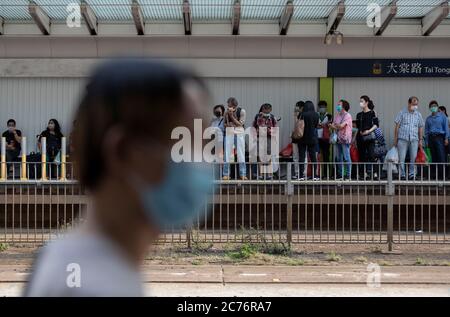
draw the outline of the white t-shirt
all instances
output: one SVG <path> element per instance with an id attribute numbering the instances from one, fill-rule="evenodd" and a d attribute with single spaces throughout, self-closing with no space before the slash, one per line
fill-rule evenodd
<path id="1" fill-rule="evenodd" d="M 142 296 L 143 294 L 140 274 L 113 243 L 100 235 L 78 232 L 70 235 L 66 238 L 58 241 L 52 242 L 45 246 L 38 257 L 24 295 L 32 297 L 46 296 L 51 297 L 87 297 L 108 296 L 117 297 Z"/>

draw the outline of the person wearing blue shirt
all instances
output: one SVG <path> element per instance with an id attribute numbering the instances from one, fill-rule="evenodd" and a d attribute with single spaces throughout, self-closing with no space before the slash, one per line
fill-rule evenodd
<path id="1" fill-rule="evenodd" d="M 432 169 L 432 173 L 433 177 L 437 176 L 440 180 L 443 176 L 444 165 L 442 164 L 446 162 L 446 153 L 445 148 L 448 144 L 450 135 L 449 134 L 449 129 L 448 122 L 447 118 L 443 114 L 439 112 L 439 104 L 434 100 L 430 102 L 429 107 L 431 114 L 426 120 L 425 127 L 425 139 L 431 152 L 432 162 L 439 164 Z"/>

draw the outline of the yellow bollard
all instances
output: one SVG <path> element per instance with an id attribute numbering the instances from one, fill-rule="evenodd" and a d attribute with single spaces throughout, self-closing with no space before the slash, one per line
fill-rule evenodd
<path id="1" fill-rule="evenodd" d="M 26 137 L 22 137 L 21 145 L 22 155 L 21 174 L 21 179 L 22 181 L 26 181 L 28 179 L 27 176 L 27 160 L 26 155 L 27 151 L 26 146 Z"/>
<path id="2" fill-rule="evenodd" d="M 60 179 L 61 181 L 65 181 L 66 179 L 66 137 L 62 137 L 61 144 L 61 175 Z"/>
<path id="3" fill-rule="evenodd" d="M 1 180 L 3 181 L 6 180 L 6 143 L 6 139 L 7 138 L 3 137 L 1 139 L 1 158 L 0 179 Z"/>
<path id="4" fill-rule="evenodd" d="M 41 166 L 42 166 L 41 170 L 42 175 L 41 179 L 42 181 L 46 181 L 47 180 L 46 165 L 46 137 L 42 137 L 41 140 Z"/>

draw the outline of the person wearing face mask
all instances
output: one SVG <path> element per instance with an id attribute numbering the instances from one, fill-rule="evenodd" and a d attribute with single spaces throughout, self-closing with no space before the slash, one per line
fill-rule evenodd
<path id="1" fill-rule="evenodd" d="M 445 115 L 439 112 L 439 107 L 438 102 L 434 100 L 429 103 L 429 108 L 431 115 L 427 117 L 425 124 L 425 139 L 429 148 L 430 148 L 432 161 L 434 163 L 446 163 L 446 147 L 449 143 L 449 130 L 447 118 Z M 444 166 L 442 165 L 436 165 L 432 171 L 432 177 L 435 178 L 443 179 L 444 175 L 443 176 Z"/>
<path id="2" fill-rule="evenodd" d="M 211 119 L 210 127 L 217 128 L 218 128 L 222 131 L 223 135 L 225 132 L 224 123 L 224 119 L 225 107 L 222 105 L 216 105 L 213 110 L 213 114 L 214 116 L 212 120 Z"/>
<path id="3" fill-rule="evenodd" d="M 239 165 L 239 176 L 240 180 L 248 180 L 246 175 L 245 148 L 245 127 L 246 113 L 244 109 L 238 106 L 239 104 L 236 98 L 230 97 L 227 101 L 227 109 L 224 116 L 225 136 L 225 162 L 223 168 L 223 180 L 230 180 L 230 163 L 233 159 L 234 155 L 233 150 L 233 146 L 235 146 Z"/>
<path id="4" fill-rule="evenodd" d="M 359 166 L 360 167 L 358 173 L 362 179 L 376 179 L 378 176 L 377 172 L 373 170 L 373 163 L 376 161 L 374 152 L 376 139 L 375 132 L 379 125 L 379 121 L 374 110 L 375 107 L 373 101 L 367 96 L 365 95 L 360 97 L 360 104 L 361 112 L 358 113 L 356 117 L 356 121 L 358 132 L 356 141 L 359 154 L 360 163 L 366 163 Z"/>
<path id="5" fill-rule="evenodd" d="M 317 158 L 317 153 L 316 148 L 318 143 L 317 132 L 316 130 L 319 122 L 319 116 L 315 110 L 314 104 L 310 101 L 306 101 L 303 110 L 300 114 L 298 119 L 304 121 L 304 132 L 302 138 L 298 139 L 294 139 L 294 146 L 298 146 L 299 156 L 299 180 L 306 180 L 307 176 L 305 172 L 305 167 L 306 155 L 308 152 L 309 160 L 312 164 L 312 180 L 320 180 L 318 173 Z"/>
<path id="6" fill-rule="evenodd" d="M 171 156 L 172 148 L 178 141 L 170 137 L 176 127 L 185 127 L 193 132 L 195 119 L 207 120 L 205 116 L 208 96 L 204 83 L 195 75 L 165 63 L 140 59 L 123 59 L 109 61 L 98 67 L 90 79 L 77 112 L 75 133 L 77 173 L 81 185 L 89 191 L 91 202 L 87 216 L 81 227 L 60 240 L 51 242 L 41 250 L 36 260 L 24 296 L 95 296 L 143 296 L 140 268 L 149 248 L 164 228 L 181 228 L 198 217 L 213 186 L 212 169 L 205 163 L 180 162 Z M 158 118 L 158 124 L 148 124 L 154 117 Z"/>
<path id="7" fill-rule="evenodd" d="M 211 121 L 210 127 L 215 129 L 216 133 L 212 137 L 214 140 L 216 137 L 220 138 L 217 143 L 214 149 L 212 154 L 214 154 L 216 158 L 216 162 L 223 162 L 224 142 L 225 133 L 224 120 L 225 107 L 222 105 L 216 105 L 213 109 L 213 114 L 214 116 Z M 220 170 L 217 164 L 217 171 L 215 171 L 215 175 L 220 175 Z"/>
<path id="8" fill-rule="evenodd" d="M 50 163 L 58 161 L 62 143 L 62 138 L 63 136 L 59 122 L 55 119 L 50 119 L 47 126 L 47 129 L 40 134 L 38 138 L 38 147 L 40 151 L 42 151 L 41 147 L 42 147 L 41 141 L 42 137 L 46 137 L 46 148 L 47 162 Z M 56 178 L 59 172 L 58 169 L 58 165 L 53 164 L 48 165 L 49 173 L 48 173 L 50 178 Z"/>
<path id="9" fill-rule="evenodd" d="M 272 113 L 272 104 L 266 103 L 260 107 L 260 111 L 255 117 L 253 122 L 253 126 L 257 134 L 258 144 L 258 149 L 264 144 L 266 148 L 261 150 L 262 153 L 258 150 L 258 155 L 262 155 L 265 157 L 259 157 L 261 163 L 266 163 L 271 162 L 271 173 L 263 172 L 262 168 L 268 165 L 260 165 L 260 171 L 259 176 L 257 170 L 252 172 L 260 179 L 267 179 L 269 180 L 273 178 L 273 171 L 277 171 L 277 162 L 276 153 L 271 153 L 272 146 L 272 142 L 276 141 L 273 134 L 274 130 L 277 126 L 277 120 Z M 265 138 L 264 142 L 262 142 L 262 138 Z M 258 166 L 254 165 L 256 167 Z"/>
<path id="10" fill-rule="evenodd" d="M 322 176 L 326 178 L 329 174 L 329 166 L 326 164 L 330 162 L 330 150 L 329 129 L 328 125 L 332 120 L 332 116 L 327 113 L 327 109 L 328 105 L 326 101 L 319 101 L 318 105 L 319 123 L 317 127 L 317 131 L 319 146 L 319 152 L 321 156 L 321 162 L 326 163 L 323 167 L 323 171 Z"/>
<path id="11" fill-rule="evenodd" d="M 408 177 L 410 180 L 415 179 L 416 175 L 415 163 L 419 147 L 422 147 L 424 125 L 424 121 L 422 116 L 418 109 L 419 99 L 413 96 L 408 99 L 408 106 L 399 112 L 395 119 L 394 146 L 398 148 L 401 178 L 406 180 L 405 161 L 407 153 L 409 153 L 410 162 L 409 166 Z"/>
<path id="12" fill-rule="evenodd" d="M 16 160 L 20 154 L 21 150 L 22 132 L 16 128 L 16 122 L 14 119 L 8 119 L 7 124 L 8 129 L 1 135 L 6 139 L 6 162 L 12 162 Z M 11 173 L 14 167 L 9 165 L 9 170 Z"/>
<path id="13" fill-rule="evenodd" d="M 340 100 L 336 107 L 337 112 L 334 118 L 333 123 L 329 126 L 337 132 L 336 154 L 335 158 L 337 163 L 337 178 L 344 180 L 350 180 L 352 173 L 352 169 L 350 151 L 350 145 L 352 141 L 352 116 L 348 112 L 350 108 L 350 104 L 345 100 Z"/>
<path id="14" fill-rule="evenodd" d="M 299 155 L 298 146 L 293 145 L 295 143 L 293 139 L 292 140 L 292 157 L 294 164 L 294 172 L 292 175 L 292 179 L 297 180 L 299 177 Z M 293 126 L 295 126 L 301 113 L 303 110 L 305 102 L 303 101 L 298 101 L 295 106 L 293 116 L 294 114 L 294 122 Z"/>

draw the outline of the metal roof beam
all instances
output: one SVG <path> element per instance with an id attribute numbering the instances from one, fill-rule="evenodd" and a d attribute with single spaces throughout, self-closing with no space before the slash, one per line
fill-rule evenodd
<path id="1" fill-rule="evenodd" d="M 97 18 L 94 12 L 88 3 L 84 0 L 82 0 L 80 6 L 81 14 L 83 17 L 85 21 L 89 31 L 91 35 L 98 35 L 98 23 Z"/>
<path id="2" fill-rule="evenodd" d="M 145 24 L 141 7 L 138 1 L 139 0 L 134 0 L 132 1 L 131 10 L 134 22 L 136 27 L 137 33 L 139 35 L 144 35 L 145 33 Z"/>
<path id="3" fill-rule="evenodd" d="M 183 20 L 185 32 L 185 35 L 191 35 L 192 33 L 192 17 L 190 4 L 188 0 L 184 0 L 183 3 L 182 9 L 183 11 Z"/>
<path id="4" fill-rule="evenodd" d="M 429 12 L 426 16 L 422 18 L 422 34 L 425 36 L 429 36 L 441 23 L 449 14 L 449 3 L 446 1 L 439 5 Z"/>
<path id="5" fill-rule="evenodd" d="M 50 35 L 50 19 L 46 12 L 36 3 L 34 1 L 30 1 L 28 7 L 29 12 L 34 21 L 44 36 L 45 35 Z"/>
<path id="6" fill-rule="evenodd" d="M 346 8 L 345 7 L 345 1 L 341 0 L 336 6 L 333 10 L 328 17 L 327 30 L 326 34 L 333 34 L 336 30 L 344 17 Z"/>
<path id="7" fill-rule="evenodd" d="M 239 35 L 240 22 L 241 12 L 241 7 L 240 0 L 235 0 L 233 7 L 232 27 L 232 35 Z"/>
<path id="8" fill-rule="evenodd" d="M 393 20 L 397 14 L 398 9 L 397 4 L 397 0 L 394 0 L 388 5 L 383 8 L 381 12 L 381 24 L 378 28 L 376 25 L 374 29 L 374 34 L 377 36 L 381 36 Z"/>
<path id="9" fill-rule="evenodd" d="M 282 14 L 279 21 L 280 31 L 279 30 L 280 35 L 286 35 L 288 31 L 293 15 L 294 11 L 294 6 L 293 2 L 294 1 L 288 0 L 285 6 Z"/>

